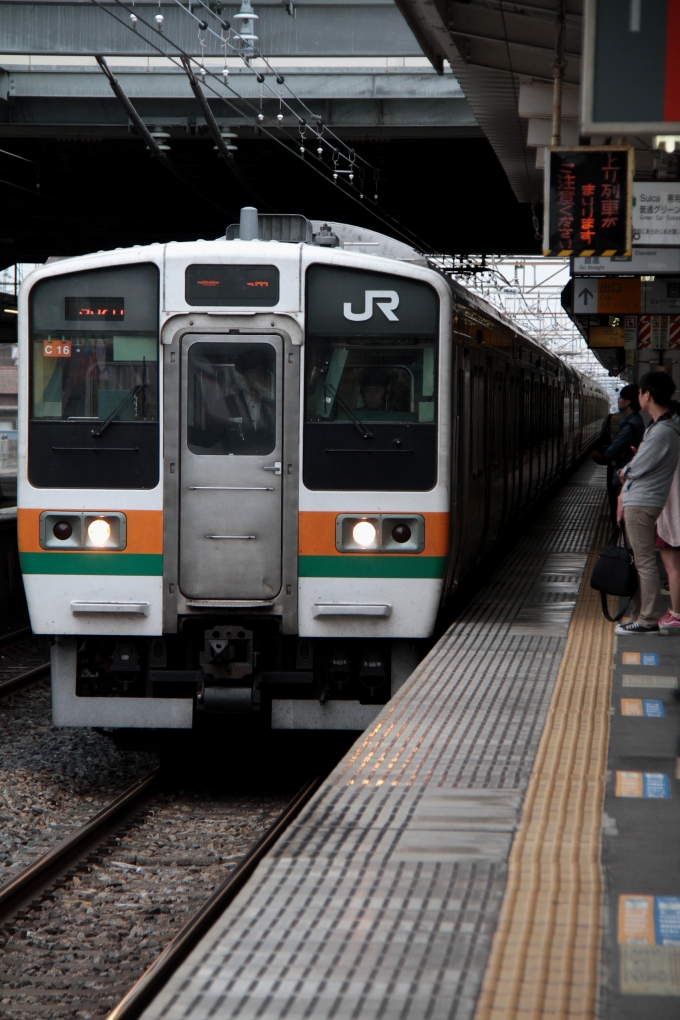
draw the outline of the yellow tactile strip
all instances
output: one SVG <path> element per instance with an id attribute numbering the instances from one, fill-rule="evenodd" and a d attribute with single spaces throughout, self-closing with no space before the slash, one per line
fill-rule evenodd
<path id="1" fill-rule="evenodd" d="M 590 572 L 607 535 L 607 521 L 603 519 L 590 554 L 523 807 L 522 819 L 511 850 L 508 879 L 503 905 L 474 1020 L 542 1020 L 546 1018 L 589 1018 L 595 1015 L 598 959 L 601 930 L 601 888 L 600 865 L 601 821 L 606 769 L 614 628 L 602 617 L 599 594 L 589 587 Z"/>

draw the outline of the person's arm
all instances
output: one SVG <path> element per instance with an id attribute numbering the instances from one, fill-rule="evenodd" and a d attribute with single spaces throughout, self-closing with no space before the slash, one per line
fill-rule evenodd
<path id="1" fill-rule="evenodd" d="M 666 453 L 665 437 L 663 433 L 663 426 L 656 426 L 646 433 L 637 453 L 633 458 L 619 473 L 623 481 L 637 481 L 656 469 L 663 459 Z"/>
<path id="2" fill-rule="evenodd" d="M 630 447 L 635 444 L 636 437 L 633 429 L 625 420 L 620 427 L 618 432 L 613 442 L 609 445 L 601 449 L 602 455 L 608 460 L 615 460 L 624 453 L 630 452 Z"/>
<path id="3" fill-rule="evenodd" d="M 622 500 L 622 492 L 620 492 L 617 499 L 616 517 L 616 521 L 619 526 L 621 526 L 624 520 L 624 508 Z"/>

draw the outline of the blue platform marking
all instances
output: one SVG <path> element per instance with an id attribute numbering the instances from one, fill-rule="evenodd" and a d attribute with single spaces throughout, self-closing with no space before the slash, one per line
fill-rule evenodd
<path id="1" fill-rule="evenodd" d="M 663 702 L 659 700 L 653 700 L 643 699 L 642 703 L 643 707 L 643 715 L 647 717 L 662 718 L 665 716 Z"/>
<path id="2" fill-rule="evenodd" d="M 669 897 L 655 896 L 654 901 L 654 915 L 655 937 L 657 945 L 680 945 L 680 897 Z"/>
<path id="3" fill-rule="evenodd" d="M 668 776 L 662 773 L 643 773 L 643 798 L 650 798 L 665 799 L 670 798 L 670 790 Z"/>

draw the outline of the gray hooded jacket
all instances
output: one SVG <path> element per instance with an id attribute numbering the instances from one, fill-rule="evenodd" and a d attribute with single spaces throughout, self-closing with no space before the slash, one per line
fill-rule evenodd
<path id="1" fill-rule="evenodd" d="M 669 412 L 648 426 L 637 454 L 622 470 L 624 479 L 622 501 L 624 506 L 645 506 L 663 508 L 668 497 L 671 483 L 680 455 L 680 417 Z"/>

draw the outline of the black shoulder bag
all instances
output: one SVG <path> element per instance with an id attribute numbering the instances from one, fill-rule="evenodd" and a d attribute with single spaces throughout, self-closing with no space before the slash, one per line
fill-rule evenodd
<path id="1" fill-rule="evenodd" d="M 638 586 L 637 572 L 634 563 L 632 551 L 626 547 L 624 529 L 617 526 L 613 529 L 609 542 L 602 550 L 594 566 L 590 581 L 591 587 L 601 592 L 602 611 L 607 620 L 617 623 L 625 614 Z M 609 615 L 607 603 L 607 595 L 629 598 L 628 603 L 615 617 Z"/>

